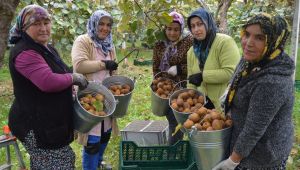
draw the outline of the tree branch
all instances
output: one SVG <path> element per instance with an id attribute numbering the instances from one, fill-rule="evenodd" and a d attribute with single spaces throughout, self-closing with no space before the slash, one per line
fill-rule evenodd
<path id="1" fill-rule="evenodd" d="M 135 4 L 139 7 L 140 11 L 141 9 L 145 15 L 149 20 L 155 24 L 155 26 L 156 26 L 160 29 L 162 28 L 151 18 L 149 16 L 141 7 L 139 3 L 135 0 L 134 0 Z"/>

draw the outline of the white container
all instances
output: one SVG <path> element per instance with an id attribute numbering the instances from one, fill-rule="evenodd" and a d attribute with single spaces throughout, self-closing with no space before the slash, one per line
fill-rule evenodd
<path id="1" fill-rule="evenodd" d="M 135 120 L 127 125 L 121 132 L 122 140 L 125 141 L 134 141 L 139 146 L 152 146 L 163 145 L 167 145 L 168 141 L 168 123 L 167 121 L 155 120 L 157 121 L 151 120 L 148 121 L 144 120 Z"/>

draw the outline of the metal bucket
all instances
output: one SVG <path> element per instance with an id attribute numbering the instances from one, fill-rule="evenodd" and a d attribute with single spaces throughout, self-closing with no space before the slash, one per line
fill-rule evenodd
<path id="1" fill-rule="evenodd" d="M 120 118 L 126 115 L 128 108 L 129 103 L 131 99 L 132 93 L 134 89 L 134 80 L 131 80 L 130 78 L 123 76 L 110 76 L 103 80 L 102 83 L 105 87 L 109 88 L 112 85 L 122 85 L 126 84 L 130 86 L 131 91 L 127 94 L 123 96 L 115 96 L 114 94 L 114 97 L 117 102 L 116 108 L 112 116 L 115 118 Z"/>
<path id="2" fill-rule="evenodd" d="M 230 146 L 230 141 L 231 137 L 232 127 L 231 127 L 220 130 L 212 131 L 197 131 L 196 129 L 188 130 L 189 132 L 189 140 L 198 169 L 199 170 L 210 170 L 215 166 L 221 161 L 227 158 L 228 158 L 229 154 Z"/>
<path id="3" fill-rule="evenodd" d="M 116 107 L 116 102 L 112 93 L 103 85 L 97 82 L 89 82 L 89 84 L 87 88 L 81 91 L 77 92 L 73 107 L 74 107 L 74 129 L 82 133 L 86 133 L 90 131 L 94 126 L 106 118 L 112 115 Z M 104 111 L 108 114 L 105 116 L 100 116 L 94 115 L 85 110 L 81 105 L 79 100 L 78 99 L 82 96 L 86 94 L 94 94 L 96 93 L 100 93 L 105 96 L 104 104 L 105 108 Z"/>
<path id="4" fill-rule="evenodd" d="M 151 92 L 151 105 L 153 114 L 157 116 L 165 116 L 168 111 L 170 108 L 169 103 L 169 99 L 167 98 L 162 98 L 155 93 L 152 88 L 152 82 L 150 86 Z M 156 74 L 153 79 L 156 79 L 160 74 L 164 74 L 167 75 L 167 73 L 165 72 L 160 72 Z M 165 79 L 169 79 L 174 82 L 174 81 L 167 77 L 162 77 Z"/>
<path id="5" fill-rule="evenodd" d="M 174 110 L 171 106 L 171 101 L 176 98 L 177 98 L 180 93 L 186 92 L 190 90 L 195 90 L 193 89 L 180 89 L 182 90 L 178 90 L 172 94 L 169 100 L 169 106 L 172 108 L 173 112 L 178 124 L 182 124 L 183 125 L 184 123 L 188 118 L 191 113 L 184 112 L 180 112 L 176 110 Z M 200 92 L 196 90 L 195 89 L 196 93 L 197 94 L 201 96 L 204 96 L 204 100 L 205 98 L 204 94 Z M 187 131 L 182 127 L 180 130 L 185 133 Z"/>

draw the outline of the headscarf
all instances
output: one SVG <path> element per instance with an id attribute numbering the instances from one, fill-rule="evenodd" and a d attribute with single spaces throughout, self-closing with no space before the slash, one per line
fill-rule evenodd
<path id="1" fill-rule="evenodd" d="M 106 57 L 111 50 L 112 50 L 113 46 L 112 33 L 110 32 L 108 36 L 104 39 L 99 39 L 98 34 L 98 29 L 99 21 L 104 17 L 109 17 L 111 20 L 112 25 L 113 23 L 112 16 L 107 12 L 103 10 L 98 10 L 94 12 L 89 19 L 87 25 L 87 32 L 89 36 L 90 36 L 94 43 L 97 48 L 101 49 L 103 53 L 104 53 Z"/>
<path id="2" fill-rule="evenodd" d="M 199 17 L 201 19 L 205 26 L 206 32 L 206 36 L 204 40 L 200 41 L 196 39 L 194 39 L 193 45 L 195 56 L 197 57 L 200 64 L 199 66 L 201 70 L 203 69 L 209 52 L 209 50 L 213 42 L 216 35 L 217 31 L 218 30 L 215 22 L 211 14 L 203 8 L 200 8 L 195 11 L 188 17 L 187 24 L 190 31 L 191 31 L 191 19 L 195 17 Z"/>
<path id="3" fill-rule="evenodd" d="M 14 44 L 18 42 L 22 37 L 22 33 L 26 31 L 29 26 L 30 26 L 37 21 L 44 19 L 52 20 L 47 10 L 42 7 L 38 5 L 28 5 L 22 9 L 16 18 L 16 22 L 15 24 L 10 31 L 10 35 L 9 40 L 11 44 Z"/>
<path id="4" fill-rule="evenodd" d="M 176 54 L 177 50 L 177 46 L 176 45 L 179 41 L 183 39 L 185 34 L 184 33 L 184 20 L 183 16 L 179 13 L 175 11 L 172 12 L 168 14 L 172 17 L 173 17 L 173 21 L 171 22 L 175 22 L 180 24 L 181 32 L 180 38 L 175 42 L 172 42 L 167 39 L 167 37 L 165 41 L 164 40 L 164 45 L 166 46 L 165 50 L 164 55 L 160 63 L 160 65 L 159 67 L 161 71 L 165 71 L 169 69 L 170 68 L 169 61 L 174 54 Z"/>
<path id="5" fill-rule="evenodd" d="M 247 61 L 243 61 L 239 64 L 241 69 L 236 70 L 235 76 L 233 77 L 228 94 L 226 98 L 225 105 L 225 111 L 227 112 L 230 107 L 239 83 L 242 78 L 247 76 L 250 74 L 260 70 L 263 67 L 272 60 L 281 54 L 284 49 L 285 44 L 290 32 L 289 26 L 286 20 L 280 16 L 272 16 L 268 14 L 264 13 L 260 13 L 249 20 L 242 28 L 241 33 L 241 37 L 243 37 L 245 33 L 246 28 L 250 25 L 259 24 L 263 33 L 265 34 L 266 40 L 264 51 L 259 61 L 255 63 L 251 63 Z"/>

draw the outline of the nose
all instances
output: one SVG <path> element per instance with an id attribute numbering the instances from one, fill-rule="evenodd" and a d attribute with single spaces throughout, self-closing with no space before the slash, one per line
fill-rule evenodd
<path id="1" fill-rule="evenodd" d="M 248 46 L 253 46 L 254 44 L 254 37 L 253 36 L 249 36 L 247 39 L 246 44 Z"/>

